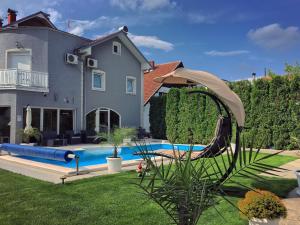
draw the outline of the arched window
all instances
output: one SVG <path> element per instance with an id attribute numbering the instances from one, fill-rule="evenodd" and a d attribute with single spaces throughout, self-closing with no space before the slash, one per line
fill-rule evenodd
<path id="1" fill-rule="evenodd" d="M 99 108 L 94 110 L 87 114 L 86 119 L 86 130 L 92 132 L 90 131 L 101 132 L 111 132 L 114 128 L 122 126 L 121 125 L 121 118 L 120 114 L 113 110 L 108 108 Z"/>

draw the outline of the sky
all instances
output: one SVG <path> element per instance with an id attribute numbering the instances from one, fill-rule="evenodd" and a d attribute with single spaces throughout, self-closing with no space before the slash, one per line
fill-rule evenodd
<path id="1" fill-rule="evenodd" d="M 157 64 L 178 60 L 182 61 L 186 68 L 209 71 L 224 79 L 235 80 L 249 78 L 254 71 L 258 76 L 263 75 L 265 69 L 270 70 L 278 74 L 283 74 L 285 63 L 294 64 L 300 61 L 300 0 L 253 0 L 249 1 L 241 0 L 133 0 L 56 0 L 49 1 L 42 0 L 0 0 L 0 14 L 5 20 L 7 8 L 17 9 L 19 18 L 41 10 L 50 14 L 52 22 L 60 29 L 82 36 L 93 39 L 115 31 L 123 25 L 127 25 L 129 29 L 128 35 L 148 60 L 154 60 Z"/>

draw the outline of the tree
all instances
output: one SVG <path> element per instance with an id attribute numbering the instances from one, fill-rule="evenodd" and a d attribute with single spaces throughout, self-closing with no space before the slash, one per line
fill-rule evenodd
<path id="1" fill-rule="evenodd" d="M 179 135 L 178 130 L 178 121 L 179 123 L 178 116 L 179 111 L 178 107 L 180 96 L 180 94 L 179 89 L 171 89 L 168 94 L 167 96 L 166 105 L 166 116 L 165 120 L 166 124 L 166 135 L 168 139 L 171 143 L 176 143 L 178 139 Z"/>

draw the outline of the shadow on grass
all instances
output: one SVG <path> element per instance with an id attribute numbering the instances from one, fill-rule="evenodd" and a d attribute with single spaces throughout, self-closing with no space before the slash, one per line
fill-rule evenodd
<path id="1" fill-rule="evenodd" d="M 297 181 L 294 179 L 273 178 L 266 177 L 264 181 L 252 180 L 247 182 L 243 182 L 245 185 L 250 187 L 254 189 L 254 188 L 266 190 L 270 191 L 282 198 L 286 197 L 290 191 L 292 191 L 297 185 Z M 235 186 L 227 186 L 227 185 L 223 187 L 225 191 L 226 194 L 232 197 L 244 198 L 246 192 L 250 190 L 243 187 Z"/>
<path id="2" fill-rule="evenodd" d="M 280 197 L 286 197 L 290 191 L 292 191 L 297 185 L 297 180 L 295 179 L 291 179 L 273 178 L 269 178 L 264 182 L 253 181 L 252 186 L 256 188 L 262 189 L 270 191 L 274 193 Z"/>

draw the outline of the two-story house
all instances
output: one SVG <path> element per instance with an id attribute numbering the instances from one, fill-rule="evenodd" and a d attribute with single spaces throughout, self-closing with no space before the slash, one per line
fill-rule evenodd
<path id="1" fill-rule="evenodd" d="M 32 126 L 38 128 L 42 131 L 54 131 L 58 134 L 71 130 L 78 132 L 82 130 L 109 131 L 116 126 L 139 127 L 143 122 L 143 107 L 144 103 L 143 90 L 143 71 L 150 68 L 148 61 L 127 36 L 128 29 L 125 25 L 119 31 L 97 39 L 93 40 L 71 34 L 57 29 L 49 19 L 49 15 L 43 12 L 39 12 L 18 20 L 16 18 L 16 11 L 8 9 L 8 24 L 3 26 L 3 21 L 0 21 L 0 143 L 8 140 L 12 143 L 19 142 L 17 132 L 25 126 L 26 106 L 30 106 L 32 110 Z"/>

